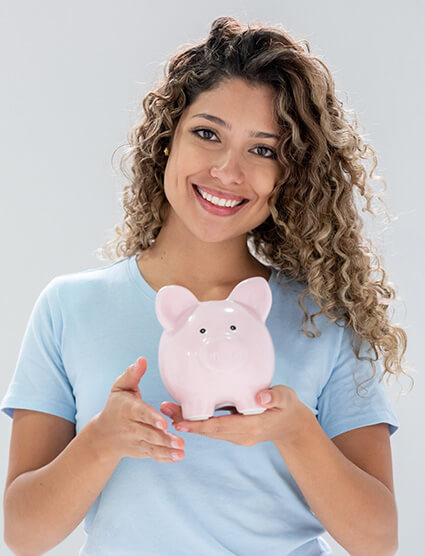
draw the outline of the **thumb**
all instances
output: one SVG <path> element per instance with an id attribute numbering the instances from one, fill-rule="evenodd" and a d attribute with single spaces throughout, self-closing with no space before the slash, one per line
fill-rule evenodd
<path id="1" fill-rule="evenodd" d="M 147 367 L 147 360 L 143 357 L 139 357 L 134 364 L 130 365 L 116 380 L 114 384 L 114 388 L 125 390 L 138 390 L 138 385 L 141 378 L 145 372 Z"/>
<path id="2" fill-rule="evenodd" d="M 267 389 L 269 390 L 262 391 L 259 395 L 259 400 L 261 405 L 266 406 L 271 405 L 273 401 L 273 393 L 272 389 Z"/>

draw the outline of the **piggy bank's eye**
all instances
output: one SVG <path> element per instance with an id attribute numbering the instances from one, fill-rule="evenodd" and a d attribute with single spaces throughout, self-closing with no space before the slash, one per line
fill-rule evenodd
<path id="1" fill-rule="evenodd" d="M 232 330 L 236 330 L 236 326 L 235 325 L 231 325 L 230 328 Z"/>
<path id="2" fill-rule="evenodd" d="M 200 331 L 203 335 L 206 331 L 206 329 L 205 328 L 201 328 Z"/>

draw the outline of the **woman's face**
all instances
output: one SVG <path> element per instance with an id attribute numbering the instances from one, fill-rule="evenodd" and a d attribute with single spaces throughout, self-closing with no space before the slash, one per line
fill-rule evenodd
<path id="1" fill-rule="evenodd" d="M 265 86 L 250 87 L 241 79 L 233 79 L 223 83 L 215 90 L 201 93 L 193 104 L 186 108 L 177 125 L 165 171 L 164 180 L 165 194 L 170 204 L 170 208 L 191 232 L 203 241 L 215 242 L 237 237 L 253 229 L 266 220 L 270 213 L 267 202 L 280 175 L 280 166 L 275 157 L 278 131 L 272 112 L 272 90 Z M 226 193 L 247 199 L 240 209 L 231 214 L 217 215 L 205 209 L 193 184 L 210 191 L 217 191 L 215 196 L 220 198 L 220 193 Z M 252 132 L 263 132 L 277 137 L 253 136 Z M 223 121 L 213 120 L 199 116 L 200 112 Z"/>

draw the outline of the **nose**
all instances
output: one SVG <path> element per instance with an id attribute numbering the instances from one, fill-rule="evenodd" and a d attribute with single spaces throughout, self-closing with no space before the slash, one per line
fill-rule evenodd
<path id="1" fill-rule="evenodd" d="M 222 183 L 227 186 L 233 184 L 242 184 L 244 179 L 242 170 L 236 154 L 232 155 L 232 151 L 228 150 L 225 154 L 223 159 L 221 163 L 215 165 L 211 168 L 210 173 L 213 178 L 217 178 Z"/>
<path id="2" fill-rule="evenodd" d="M 233 371 L 237 368 L 246 363 L 246 348 L 244 349 L 242 344 L 236 337 L 229 338 L 213 339 L 204 344 L 200 351 L 200 357 L 202 364 L 212 371 L 217 372 L 229 372 Z"/>

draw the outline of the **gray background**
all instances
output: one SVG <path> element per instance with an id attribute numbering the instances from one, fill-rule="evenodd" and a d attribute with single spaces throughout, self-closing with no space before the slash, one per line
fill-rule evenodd
<path id="1" fill-rule="evenodd" d="M 134 120 L 140 99 L 162 75 L 163 62 L 182 44 L 205 37 L 214 18 L 228 14 L 246 22 L 258 20 L 268 24 L 282 24 L 296 39 L 307 38 L 314 54 L 321 57 L 330 68 L 345 105 L 356 111 L 367 139 L 376 148 L 379 164 L 376 172 L 387 180 L 386 198 L 392 215 L 399 218 L 389 226 L 380 218 L 386 230 L 374 239 L 390 279 L 399 294 L 394 320 L 408 332 L 407 364 L 414 368 L 415 386 L 411 394 L 400 396 L 401 385 L 406 393 L 410 383 L 407 379 L 391 383 L 390 396 L 401 426 L 392 439 L 394 477 L 399 516 L 400 555 L 409 556 L 423 552 L 419 518 L 425 496 L 424 479 L 423 405 L 424 379 L 421 369 L 423 358 L 420 315 L 424 313 L 424 294 L 419 278 L 424 269 L 423 183 L 424 75 L 423 71 L 425 7 L 422 1 L 390 2 L 274 1 L 230 1 L 200 2 L 86 1 L 2 1 L 1 8 L 0 54 L 1 58 L 1 192 L 0 219 L 2 244 L 1 301 L 2 332 L 0 389 L 3 396 L 11 378 L 28 318 L 38 294 L 54 276 L 109 264 L 96 259 L 94 250 L 112 237 L 113 224 L 121 222 L 120 192 L 125 182 L 117 167 L 122 148 L 111 163 L 112 151 L 126 140 L 126 133 Z M 62 555 L 78 554 L 85 536 L 81 525 L 49 554 Z M 4 415 L 0 420 L 3 455 L 0 462 L 0 477 L 4 484 L 7 471 L 7 457 L 12 421 Z M 348 554 L 328 534 L 324 535 L 337 555 Z M 376 234 L 373 219 L 366 213 L 366 232 Z M 1 553 L 10 554 L 1 537 Z"/>

